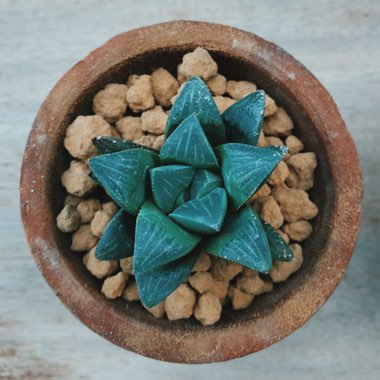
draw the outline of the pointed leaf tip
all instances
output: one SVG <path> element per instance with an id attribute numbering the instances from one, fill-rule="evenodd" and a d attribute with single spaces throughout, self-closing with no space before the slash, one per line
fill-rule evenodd
<path id="1" fill-rule="evenodd" d="M 265 102 L 265 91 L 259 90 L 242 98 L 242 99 L 229 107 L 222 115 L 222 119 L 226 127 L 226 131 L 227 141 L 230 143 L 236 142 L 237 143 L 242 143 L 255 146 L 257 143 L 263 125 Z"/>
<path id="2" fill-rule="evenodd" d="M 135 218 L 130 215 L 126 214 L 123 210 L 119 210 L 111 220 L 105 229 L 104 232 L 99 241 L 95 251 L 95 255 L 98 260 L 116 260 L 131 256 L 133 255 L 134 243 Z"/>
<path id="3" fill-rule="evenodd" d="M 235 213 L 227 214 L 222 230 L 218 235 L 210 237 L 206 244 L 205 249 L 208 253 L 237 263 L 262 273 L 268 273 L 272 266 L 272 259 L 268 241 L 263 227 L 258 216 L 250 206 L 243 206 L 242 209 Z"/>
<path id="4" fill-rule="evenodd" d="M 214 100 L 206 84 L 198 77 L 194 77 L 188 80 L 174 103 L 169 115 L 165 131 L 165 138 L 169 137 L 179 125 L 182 122 L 190 115 L 194 113 L 198 118 L 203 128 L 206 135 L 212 146 L 216 146 L 226 142 L 225 130 L 223 122 Z"/>
<path id="5" fill-rule="evenodd" d="M 283 146 L 257 147 L 244 144 L 234 143 L 230 143 L 219 146 L 215 149 L 221 163 L 221 170 L 226 190 L 230 197 L 236 209 L 239 209 L 261 186 L 266 180 L 287 152 L 287 148 Z"/>
<path id="6" fill-rule="evenodd" d="M 189 185 L 195 173 L 195 169 L 191 166 L 179 165 L 168 165 L 154 168 L 150 171 L 150 175 L 153 197 L 155 204 L 165 213 L 172 211 L 178 195 Z"/>
<path id="7" fill-rule="evenodd" d="M 135 274 L 145 272 L 166 264 L 186 255 L 195 248 L 200 240 L 200 237 L 185 230 L 172 221 L 169 217 L 160 211 L 152 202 L 148 201 L 142 206 L 137 218 L 136 225 L 134 254 L 133 259 L 133 266 Z"/>
<path id="8" fill-rule="evenodd" d="M 194 266 L 198 256 L 198 252 L 194 251 L 184 257 L 146 272 L 136 272 L 135 276 L 137 284 L 139 296 L 143 305 L 148 308 L 155 306 L 163 300 L 179 287 L 184 282 L 187 280 Z"/>
<path id="9" fill-rule="evenodd" d="M 199 122 L 195 114 L 192 114 L 187 117 L 169 137 L 165 142 L 161 149 L 160 156 L 162 162 L 167 163 L 181 163 L 199 168 L 212 169 L 218 169 L 218 163 L 213 150 L 207 139 Z"/>
<path id="10" fill-rule="evenodd" d="M 263 220 L 261 220 L 263 226 L 267 236 L 272 257 L 272 260 L 279 261 L 283 261 L 288 262 L 293 260 L 294 256 L 289 246 L 283 239 L 279 233 L 269 224 Z"/>
<path id="11" fill-rule="evenodd" d="M 89 166 L 96 179 L 116 203 L 127 212 L 133 215 L 137 215 L 139 209 L 146 199 L 149 194 L 149 189 L 147 185 L 146 177 L 149 169 L 159 165 L 159 157 L 155 154 L 149 151 L 140 149 L 130 149 L 124 151 L 97 156 L 89 160 Z"/>
<path id="12" fill-rule="evenodd" d="M 206 195 L 189 201 L 172 212 L 169 216 L 172 219 L 182 226 L 193 232 L 203 234 L 213 234 L 220 231 L 224 220 L 227 208 L 227 195 L 224 189 L 220 188 L 215 188 Z"/>
<path id="13" fill-rule="evenodd" d="M 159 153 L 157 150 L 143 146 L 139 144 L 118 138 L 106 136 L 97 136 L 92 139 L 92 142 L 98 151 L 99 154 L 103 154 L 114 153 L 130 149 L 140 149 L 147 150 L 153 152 L 157 154 Z"/>

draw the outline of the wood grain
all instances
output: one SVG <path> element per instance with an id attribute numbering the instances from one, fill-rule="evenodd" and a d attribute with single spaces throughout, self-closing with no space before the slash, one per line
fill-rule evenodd
<path id="1" fill-rule="evenodd" d="M 271 379 L 277 376 L 286 379 L 376 379 L 380 372 L 378 361 L 380 332 L 378 295 L 380 291 L 380 282 L 378 274 L 380 238 L 379 234 L 380 212 L 379 139 L 378 119 L 380 74 L 379 70 L 380 4 L 377 0 L 347 1 L 276 1 L 254 2 L 247 0 L 232 2 L 223 0 L 206 2 L 199 0 L 184 3 L 170 0 L 156 1 L 53 1 L 33 0 L 26 2 L 2 0 L 0 4 L 0 115 L 1 147 L 0 166 L 1 180 L 0 187 L 0 379 L 120 379 L 128 375 L 138 379 L 165 378 L 186 380 L 198 377 L 247 379 L 254 374 L 256 378 Z M 280 45 L 302 62 L 322 81 L 336 101 L 359 150 L 366 189 L 361 235 L 356 251 L 344 279 L 332 298 L 306 326 L 275 346 L 245 358 L 225 363 L 202 366 L 186 366 L 156 362 L 119 349 L 85 328 L 60 303 L 41 277 L 30 255 L 24 239 L 18 209 L 18 182 L 21 159 L 27 135 L 38 108 L 52 86 L 67 69 L 93 49 L 115 34 L 140 26 L 175 19 L 206 20 L 228 24 L 253 32 Z"/>

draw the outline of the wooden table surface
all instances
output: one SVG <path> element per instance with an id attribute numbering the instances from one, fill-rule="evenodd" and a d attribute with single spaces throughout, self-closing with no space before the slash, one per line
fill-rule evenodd
<path id="1" fill-rule="evenodd" d="M 275 379 L 380 379 L 380 278 L 379 274 L 380 254 L 380 173 L 379 169 L 380 55 L 380 0 L 260 1 L 213 1 L 197 0 L 185 2 L 170 0 L 112 1 L 34 0 L 24 1 L 0 0 L 0 250 L 0 379 L 136 379 Z M 57 299 L 36 268 L 24 239 L 19 213 L 18 180 L 23 149 L 35 114 L 50 89 L 66 70 L 93 49 L 115 34 L 141 26 L 176 19 L 206 20 L 228 24 L 253 32 L 280 45 L 307 66 L 331 92 L 355 140 L 360 154 L 365 186 L 362 227 L 356 251 L 344 278 L 334 295 L 315 317 L 288 338 L 262 352 L 230 362 L 206 365 L 179 365 L 154 361 L 120 349 L 84 327 Z"/>

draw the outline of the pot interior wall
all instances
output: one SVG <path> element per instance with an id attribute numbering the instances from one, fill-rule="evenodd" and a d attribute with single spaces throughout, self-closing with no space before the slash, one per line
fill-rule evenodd
<path id="1" fill-rule="evenodd" d="M 283 283 L 275 285 L 274 292 L 257 297 L 250 307 L 242 311 L 224 310 L 222 320 L 213 329 L 224 328 L 229 324 L 235 324 L 252 318 L 256 315 L 266 313 L 278 302 L 296 289 L 307 277 L 313 269 L 314 263 L 324 245 L 329 229 L 329 223 L 333 209 L 333 203 L 334 195 L 331 175 L 326 157 L 324 145 L 316 132 L 312 123 L 306 116 L 301 107 L 288 91 L 270 77 L 264 67 L 255 67 L 251 64 L 220 52 L 216 51 L 211 46 L 210 51 L 219 66 L 219 72 L 230 79 L 253 81 L 275 99 L 276 103 L 284 107 L 295 123 L 295 133 L 305 143 L 305 151 L 312 151 L 317 154 L 318 162 L 318 167 L 315 174 L 315 184 L 310 197 L 317 205 L 320 211 L 318 217 L 312 222 L 314 231 L 310 238 L 303 244 L 304 256 L 304 263 L 300 270 Z M 187 45 L 168 51 L 153 51 L 143 56 L 139 56 L 115 66 L 107 72 L 82 93 L 81 98 L 76 100 L 71 114 L 66 117 L 67 125 L 61 125 L 62 139 L 64 135 L 63 131 L 72 120 L 78 115 L 92 114 L 91 105 L 93 96 L 108 83 L 113 82 L 125 83 L 129 75 L 135 73 L 139 74 L 148 73 L 159 67 L 165 67 L 173 73 L 183 54 L 197 47 Z M 139 303 L 127 303 L 123 300 L 113 301 L 106 300 L 99 292 L 101 285 L 85 268 L 82 263 L 82 255 L 75 252 L 70 251 L 70 236 L 60 233 L 57 229 L 58 239 L 65 254 L 66 264 L 85 287 L 90 289 L 94 296 L 98 298 L 100 303 L 109 302 L 122 313 L 141 320 L 145 320 L 158 325 L 169 328 L 173 323 L 164 319 L 160 320 L 156 319 L 146 312 Z M 60 183 L 61 174 L 69 165 L 70 157 L 61 144 L 58 149 L 51 178 L 53 184 L 50 196 L 51 209 L 55 217 L 62 207 L 64 198 L 66 194 Z M 184 326 L 195 329 L 203 328 L 198 322 L 191 320 L 175 322 L 178 327 Z"/>

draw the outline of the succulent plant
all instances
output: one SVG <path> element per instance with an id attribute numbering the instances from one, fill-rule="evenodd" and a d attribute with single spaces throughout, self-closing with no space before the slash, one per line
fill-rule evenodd
<path id="1" fill-rule="evenodd" d="M 96 257 L 100 260 L 114 260 L 133 256 L 133 269 L 142 303 L 146 308 L 156 305 L 175 290 L 190 274 L 200 252 L 204 250 L 210 254 L 242 265 L 262 273 L 269 273 L 273 260 L 290 261 L 293 257 L 291 250 L 278 233 L 268 224 L 264 222 L 246 202 L 263 184 L 286 153 L 287 148 L 283 146 L 256 147 L 263 123 L 265 96 L 264 91 L 256 91 L 230 106 L 221 116 L 205 83 L 196 76 L 187 81 L 170 112 L 165 131 L 165 141 L 160 152 L 120 139 L 99 136 L 92 141 L 100 154 L 88 161 L 92 176 L 121 208 L 107 226 L 96 248 Z"/>

